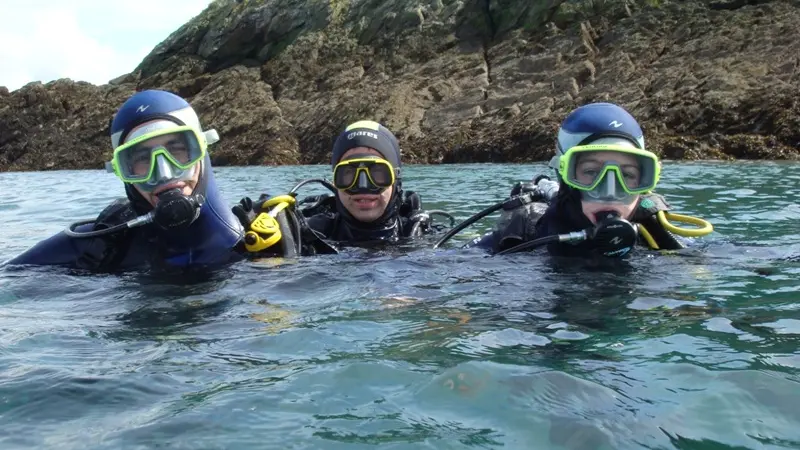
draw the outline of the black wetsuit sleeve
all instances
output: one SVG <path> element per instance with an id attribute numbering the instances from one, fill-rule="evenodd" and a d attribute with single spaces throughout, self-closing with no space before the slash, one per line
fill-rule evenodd
<path id="1" fill-rule="evenodd" d="M 127 250 L 129 242 L 127 232 L 111 235 L 86 238 L 77 238 L 69 236 L 62 231 L 38 243 L 20 255 L 12 259 L 8 264 L 23 265 L 56 265 L 74 268 L 94 270 L 106 270 L 114 268 Z M 118 199 L 103 210 L 94 222 L 78 226 L 74 231 L 79 232 L 95 231 L 101 229 L 108 228 L 131 219 L 136 216 L 126 199 Z"/>
<path id="2" fill-rule="evenodd" d="M 9 261 L 8 264 L 21 265 L 56 265 L 74 268 L 95 269 L 101 262 L 106 251 L 107 244 L 100 238 L 75 239 L 68 236 L 62 231 L 38 243 L 26 251 Z M 87 231 L 92 229 L 93 223 L 78 228 L 76 231 Z"/>

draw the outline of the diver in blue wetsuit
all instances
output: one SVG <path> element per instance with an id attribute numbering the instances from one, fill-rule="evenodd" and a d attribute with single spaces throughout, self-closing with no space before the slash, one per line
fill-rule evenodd
<path id="1" fill-rule="evenodd" d="M 219 266 L 247 257 L 244 241 L 251 222 L 226 204 L 217 187 L 208 154 L 208 146 L 219 140 L 216 130 L 203 131 L 196 113 L 184 99 L 171 93 L 158 90 L 147 90 L 135 94 L 124 103 L 114 117 L 110 128 L 113 157 L 105 166 L 122 180 L 127 198 L 117 200 L 103 210 L 96 219 L 80 222 L 45 240 L 10 261 L 9 264 L 58 265 L 104 272 L 159 268 L 195 268 Z M 287 252 L 281 242 L 267 250 L 284 256 Z M 281 241 L 292 240 L 286 235 Z"/>
<path id="2" fill-rule="evenodd" d="M 494 230 L 466 245 L 482 248 L 494 254 L 512 253 L 546 245 L 551 254 L 562 256 L 589 256 L 622 257 L 638 244 L 652 249 L 669 250 L 684 248 L 686 244 L 675 235 L 700 236 L 713 232 L 711 224 L 700 219 L 669 213 L 670 206 L 662 196 L 653 192 L 659 180 L 661 165 L 656 155 L 645 148 L 643 133 L 637 121 L 622 107 L 608 103 L 594 103 L 579 107 L 570 113 L 560 127 L 556 144 L 556 153 L 549 165 L 557 171 L 557 182 L 541 175 L 531 183 L 518 183 L 512 190 L 510 198 L 491 207 L 457 226 L 437 243 L 436 247 L 470 224 L 495 211 L 503 210 Z M 700 228 L 688 229 L 678 228 L 669 221 L 690 223 Z"/>

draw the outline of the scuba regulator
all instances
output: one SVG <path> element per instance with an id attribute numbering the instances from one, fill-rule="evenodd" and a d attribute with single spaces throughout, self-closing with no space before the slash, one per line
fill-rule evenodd
<path id="1" fill-rule="evenodd" d="M 529 241 L 496 253 L 497 256 L 527 250 L 554 243 L 575 243 L 583 241 L 591 241 L 593 245 L 593 250 L 603 256 L 608 257 L 621 257 L 628 253 L 635 245 L 638 234 L 636 227 L 628 221 L 620 217 L 616 211 L 605 211 L 598 214 L 598 222 L 594 227 L 575 232 L 556 235 L 547 236 Z"/>
<path id="2" fill-rule="evenodd" d="M 594 243 L 595 251 L 604 256 L 611 257 L 620 257 L 626 254 L 632 249 L 636 242 L 638 234 L 635 226 L 628 221 L 620 217 L 617 212 L 612 211 L 610 212 L 601 212 L 598 216 L 604 216 L 593 229 L 589 229 L 590 236 L 588 238 Z"/>
<path id="3" fill-rule="evenodd" d="M 205 200 L 201 194 L 184 196 L 180 189 L 170 189 L 158 195 L 158 201 L 153 211 L 147 214 L 147 216 L 152 216 L 152 222 L 164 230 L 170 230 L 188 227 L 199 216 L 201 208 Z"/>
<path id="4" fill-rule="evenodd" d="M 150 212 L 123 223 L 107 228 L 92 231 L 82 232 L 75 231 L 77 227 L 91 223 L 95 223 L 96 219 L 78 221 L 68 226 L 64 232 L 67 236 L 74 238 L 90 238 L 108 235 L 129 229 L 152 223 L 165 230 L 177 230 L 188 227 L 198 218 L 205 199 L 201 194 L 193 194 L 185 197 L 180 189 L 175 188 L 160 193 L 155 208 Z"/>

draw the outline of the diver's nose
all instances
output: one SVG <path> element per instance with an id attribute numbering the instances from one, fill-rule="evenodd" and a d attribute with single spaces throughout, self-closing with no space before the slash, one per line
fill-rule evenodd
<path id="1" fill-rule="evenodd" d="M 359 174 L 358 183 L 358 188 L 360 188 L 364 189 L 369 188 L 369 181 L 367 176 L 365 172 L 361 171 Z"/>
<path id="2" fill-rule="evenodd" d="M 601 181 L 600 185 L 604 185 L 605 189 L 600 189 L 598 199 L 602 201 L 612 201 L 617 199 L 616 191 L 617 193 L 616 177 L 613 176 L 610 171 L 605 175 L 605 179 Z"/>
<path id="3" fill-rule="evenodd" d="M 151 184 L 157 184 L 175 178 L 172 165 L 167 159 L 164 155 L 160 154 L 156 156 L 156 164 L 154 168 L 153 176 L 151 178 Z"/>

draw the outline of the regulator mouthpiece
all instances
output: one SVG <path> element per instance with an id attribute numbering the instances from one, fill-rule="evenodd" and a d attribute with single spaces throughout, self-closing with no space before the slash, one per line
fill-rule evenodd
<path id="1" fill-rule="evenodd" d="M 187 227 L 196 220 L 200 213 L 200 209 L 204 203 L 204 199 L 202 195 L 197 195 L 187 196 L 183 195 L 181 189 L 170 189 L 158 195 L 158 201 L 153 212 L 153 222 L 161 228 L 167 230 L 179 229 Z"/>
<path id="2" fill-rule="evenodd" d="M 592 233 L 591 238 L 595 246 L 595 250 L 602 255 L 608 257 L 621 257 L 628 253 L 634 246 L 637 238 L 637 231 L 633 224 L 626 220 L 620 217 L 618 213 L 613 211 L 604 211 L 597 214 L 598 221 Z"/>

